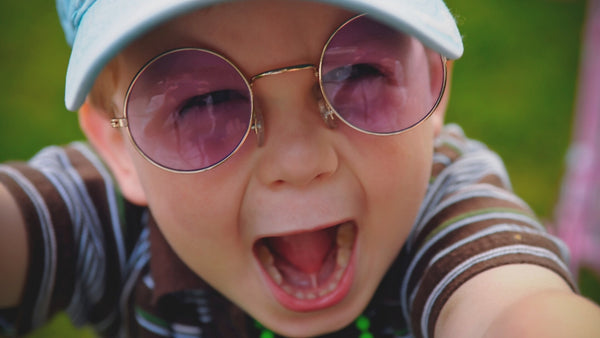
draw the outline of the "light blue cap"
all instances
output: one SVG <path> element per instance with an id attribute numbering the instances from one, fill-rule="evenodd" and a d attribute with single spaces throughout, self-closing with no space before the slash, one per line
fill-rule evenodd
<path id="1" fill-rule="evenodd" d="M 56 0 L 58 14 L 68 42 L 73 47 L 68 66 L 66 78 L 65 101 L 67 109 L 75 111 L 82 105 L 96 78 L 106 64 L 128 44 L 156 26 L 177 16 L 192 10 L 227 1 L 228 0 Z M 360 13 L 365 13 L 389 25 L 416 37 L 427 46 L 450 59 L 459 58 L 463 52 L 462 40 L 454 19 L 443 0 L 317 0 L 320 2 L 333 4 Z"/>

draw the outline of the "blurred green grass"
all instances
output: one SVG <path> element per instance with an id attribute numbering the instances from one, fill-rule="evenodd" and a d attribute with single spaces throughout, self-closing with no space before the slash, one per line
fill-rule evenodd
<path id="1" fill-rule="evenodd" d="M 62 143 L 81 138 L 75 114 L 65 110 L 63 101 L 64 81 L 67 61 L 70 51 L 64 39 L 57 17 L 53 1 L 32 0 L 30 1 L 1 1 L 0 6 L 0 73 L 2 77 L 0 84 L 0 112 L 2 119 L 0 126 L 0 160 L 19 159 L 28 158 L 44 145 L 56 143 Z"/>
<path id="2" fill-rule="evenodd" d="M 469 136 L 482 140 L 499 153 L 505 161 L 516 192 L 528 202 L 541 218 L 550 220 L 560 191 L 559 185 L 564 171 L 564 159 L 571 134 L 572 114 L 576 87 L 582 27 L 584 19 L 585 1 L 520 0 L 487 1 L 449 0 L 448 4 L 458 19 L 465 43 L 465 57 L 456 62 L 452 93 L 447 120 L 460 122 Z"/>
<path id="3" fill-rule="evenodd" d="M 466 55 L 455 63 L 450 105 L 446 120 L 461 124 L 469 136 L 482 140 L 501 155 L 511 176 L 516 192 L 525 199 L 542 219 L 551 221 L 560 190 L 560 183 L 565 169 L 564 159 L 571 136 L 571 125 L 577 77 L 582 26 L 584 20 L 585 0 L 492 0 L 486 1 L 446 0 L 457 19 L 465 42 Z M 27 159 L 44 145 L 65 143 L 82 138 L 75 113 L 65 111 L 63 102 L 64 80 L 69 49 L 65 42 L 55 13 L 54 2 L 46 0 L 1 1 L 0 4 L 0 137 L 0 161 Z M 93 336 L 88 330 L 80 331 L 70 329 L 67 318 L 59 316 L 49 327 L 35 333 L 32 337 L 70 337 Z M 598 285 L 593 274 L 585 273 L 585 293 L 598 295 Z"/>

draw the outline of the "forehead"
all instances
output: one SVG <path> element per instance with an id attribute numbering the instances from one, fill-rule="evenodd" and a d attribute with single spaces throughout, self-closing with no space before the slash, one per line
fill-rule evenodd
<path id="1" fill-rule="evenodd" d="M 184 47 L 198 47 L 213 50 L 229 58 L 240 67 L 243 72 L 249 75 L 261 72 L 266 69 L 298 63 L 316 63 L 324 44 L 336 28 L 354 14 L 338 7 L 306 1 L 284 0 L 249 0 L 230 2 L 191 12 L 176 18 L 160 26 L 136 41 L 123 51 L 128 66 L 140 67 L 153 57 L 167 50 Z M 263 67 L 259 66 L 262 60 Z"/>

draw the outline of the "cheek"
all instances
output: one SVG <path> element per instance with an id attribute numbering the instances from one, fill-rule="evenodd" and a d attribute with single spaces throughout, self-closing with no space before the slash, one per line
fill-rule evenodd
<path id="1" fill-rule="evenodd" d="M 217 175 L 228 170 L 223 170 L 197 174 L 174 174 L 155 167 L 142 158 L 137 158 L 135 164 L 153 216 L 162 232 L 173 249 L 188 266 L 210 282 L 217 282 L 226 277 L 212 271 L 217 267 L 227 266 L 233 268 L 246 263 L 237 258 L 248 244 L 241 237 L 238 225 L 239 205 L 242 184 L 231 179 L 231 175 Z M 229 178 L 224 181 L 223 176 Z"/>
<path id="2" fill-rule="evenodd" d="M 398 252 L 404 243 L 413 225 L 427 188 L 430 175 L 432 154 L 431 149 L 432 145 L 424 139 L 411 138 L 411 146 L 409 150 L 403 149 L 397 149 L 386 154 L 387 158 L 382 161 L 382 167 L 377 175 L 372 175 L 371 183 L 377 190 L 371 192 L 374 215 L 377 219 L 378 228 L 377 239 L 383 243 L 388 243 L 390 252 Z"/>
<path id="3" fill-rule="evenodd" d="M 168 232 L 177 233 L 181 235 L 193 235 L 194 239 L 213 238 L 227 233 L 232 240 L 238 234 L 237 223 L 238 211 L 236 207 L 234 192 L 226 186 L 219 186 L 223 189 L 210 189 L 215 185 L 199 176 L 164 173 L 160 173 L 156 175 L 145 175 L 141 178 L 148 197 L 149 206 L 158 224 L 164 227 L 169 227 Z"/>
<path id="4" fill-rule="evenodd" d="M 361 181 L 367 197 L 367 207 L 362 239 L 364 247 L 363 254 L 363 266 L 369 267 L 370 271 L 366 271 L 364 275 L 372 275 L 383 274 L 394 260 L 402 247 L 413 225 L 427 188 L 431 170 L 433 146 L 433 129 L 430 123 L 426 123 L 413 130 L 397 136 L 386 137 L 371 144 L 364 153 Z"/>
<path id="5" fill-rule="evenodd" d="M 365 189 L 371 200 L 379 201 L 375 205 L 387 205 L 396 204 L 395 209 L 402 208 L 404 204 L 410 206 L 409 209 L 414 209 L 420 205 L 430 177 L 433 152 L 434 129 L 432 121 L 428 120 L 418 127 L 401 135 L 379 137 L 359 136 L 364 139 L 357 142 L 366 144 L 358 154 L 362 159 L 357 160 Z"/>

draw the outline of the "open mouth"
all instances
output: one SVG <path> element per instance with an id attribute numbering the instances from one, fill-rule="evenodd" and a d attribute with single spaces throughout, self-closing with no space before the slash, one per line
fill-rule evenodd
<path id="1" fill-rule="evenodd" d="M 280 303 L 291 310 L 300 311 L 311 311 L 330 306 L 340 301 L 349 291 L 351 284 L 352 261 L 357 229 L 353 222 L 346 222 L 328 228 L 285 236 L 260 238 L 254 245 L 254 252 L 264 271 L 268 276 L 269 283 L 273 293 Z"/>

